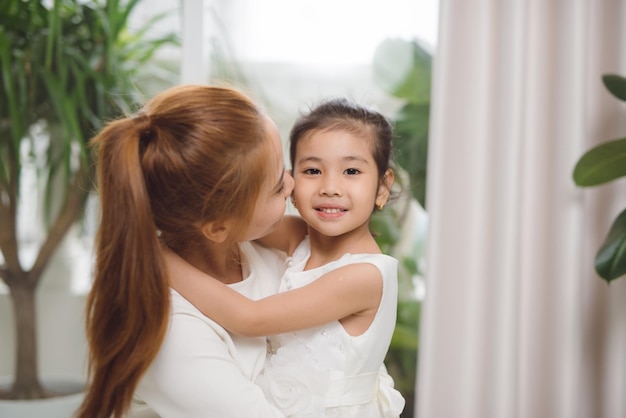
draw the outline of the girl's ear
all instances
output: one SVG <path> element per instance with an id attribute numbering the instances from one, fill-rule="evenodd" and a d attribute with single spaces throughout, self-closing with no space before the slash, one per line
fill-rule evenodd
<path id="1" fill-rule="evenodd" d="M 379 185 L 378 191 L 375 202 L 376 207 L 381 209 L 386 203 L 390 195 L 393 184 L 395 179 L 395 175 L 392 169 L 387 169 Z"/>
<path id="2" fill-rule="evenodd" d="M 225 241 L 229 234 L 230 230 L 230 226 L 229 222 L 225 221 L 212 221 L 204 224 L 201 229 L 202 234 L 209 240 L 216 243 L 221 243 Z"/>

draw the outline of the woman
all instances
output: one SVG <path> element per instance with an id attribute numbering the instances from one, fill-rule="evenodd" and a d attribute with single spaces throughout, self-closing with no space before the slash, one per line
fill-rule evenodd
<path id="1" fill-rule="evenodd" d="M 162 254 L 164 247 L 175 252 L 193 266 L 255 300 L 276 292 L 284 267 L 282 254 L 249 242 L 270 232 L 280 221 L 294 181 L 284 167 L 281 142 L 276 126 L 249 98 L 233 89 L 205 86 L 184 86 L 171 89 L 155 97 L 139 114 L 109 123 L 92 141 L 97 151 L 98 188 L 101 205 L 101 222 L 96 241 L 95 279 L 87 303 L 87 332 L 90 349 L 89 368 L 91 382 L 77 418 L 120 418 L 127 412 L 135 393 L 163 418 L 226 417 L 279 417 L 284 416 L 266 401 L 261 390 L 252 383 L 263 367 L 266 353 L 265 338 L 232 337 L 168 286 L 168 273 Z"/>

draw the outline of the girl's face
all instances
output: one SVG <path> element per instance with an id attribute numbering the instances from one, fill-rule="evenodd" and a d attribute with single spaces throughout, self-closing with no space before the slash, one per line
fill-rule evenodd
<path id="1" fill-rule="evenodd" d="M 271 148 L 270 153 L 271 157 L 267 163 L 271 166 L 268 170 L 270 175 L 265 182 L 255 206 L 255 211 L 247 231 L 245 240 L 248 241 L 256 239 L 266 235 L 270 232 L 277 226 L 285 212 L 286 204 L 286 200 L 290 195 L 294 186 L 294 181 L 289 172 L 285 170 L 284 163 L 281 139 L 276 125 L 268 117 L 266 120 L 266 130 L 272 141 L 268 141 Z"/>
<path id="2" fill-rule="evenodd" d="M 351 132 L 343 130 L 315 131 L 300 139 L 296 151 L 293 173 L 296 184 L 293 196 L 297 208 L 301 216 L 311 228 L 326 236 L 337 236 L 357 230 L 369 229 L 369 221 L 376 204 L 384 204 L 388 196 L 388 190 L 379 184 L 378 171 L 372 152 L 370 140 Z"/>

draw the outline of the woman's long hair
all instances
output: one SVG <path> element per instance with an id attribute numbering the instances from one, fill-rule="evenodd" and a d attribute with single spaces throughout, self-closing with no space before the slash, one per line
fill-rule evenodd
<path id="1" fill-rule="evenodd" d="M 97 170 L 101 217 L 96 243 L 95 279 L 88 297 L 86 328 L 89 347 L 89 387 L 77 418 L 119 418 L 127 411 L 139 381 L 159 351 L 167 329 L 170 308 L 168 278 L 159 247 L 164 244 L 179 252 L 185 250 L 187 245 L 201 245 L 204 240 L 200 230 L 205 222 L 232 218 L 237 219 L 239 228 L 230 238 L 233 242 L 241 238 L 252 216 L 259 191 L 266 176 L 270 144 L 265 128 L 265 117 L 245 95 L 233 89 L 207 86 L 184 86 L 171 89 L 157 96 L 139 114 L 109 123 L 93 140 L 97 156 Z"/>

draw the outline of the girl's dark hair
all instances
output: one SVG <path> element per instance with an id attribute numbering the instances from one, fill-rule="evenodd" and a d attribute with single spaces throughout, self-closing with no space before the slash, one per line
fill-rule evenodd
<path id="1" fill-rule="evenodd" d="M 351 132 L 370 140 L 372 147 L 372 153 L 377 167 L 379 180 L 381 182 L 386 171 L 394 168 L 393 143 L 393 128 L 389 120 L 381 113 L 343 98 L 334 98 L 323 101 L 298 118 L 290 132 L 290 160 L 292 167 L 294 166 L 297 147 L 299 141 L 315 132 L 340 130 Z"/>
<path id="2" fill-rule="evenodd" d="M 86 328 L 89 347 L 89 376 L 91 382 L 77 418 L 120 418 L 129 407 L 138 382 L 158 353 L 167 328 L 170 305 L 168 280 L 160 249 L 162 242 L 177 252 L 203 241 L 201 227 L 208 221 L 237 219 L 239 228 L 230 238 L 235 241 L 241 238 L 253 215 L 255 203 L 267 174 L 271 148 L 266 129 L 266 118 L 249 98 L 234 89 L 206 86 L 179 86 L 164 92 L 153 99 L 140 114 L 110 122 L 92 141 L 97 153 L 98 190 L 101 208 L 101 220 L 96 240 L 96 258 L 94 283 L 88 297 Z"/>

